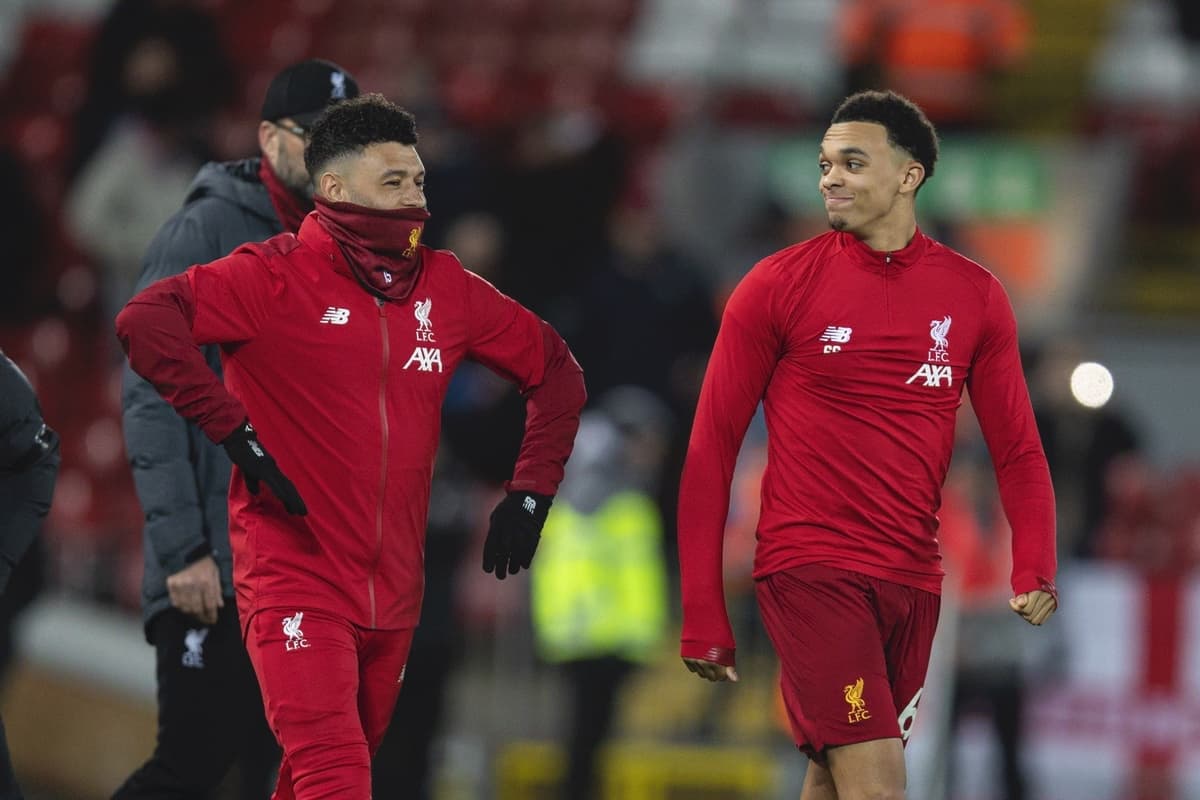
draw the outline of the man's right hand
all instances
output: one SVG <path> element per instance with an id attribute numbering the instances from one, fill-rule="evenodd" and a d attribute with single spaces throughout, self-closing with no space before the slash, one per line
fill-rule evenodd
<path id="1" fill-rule="evenodd" d="M 224 604 L 221 589 L 219 570 L 212 556 L 204 556 L 181 570 L 169 576 L 166 581 L 170 600 L 173 606 L 183 612 L 195 617 L 206 625 L 216 624 L 219 610 Z"/>
<path id="2" fill-rule="evenodd" d="M 230 459 L 241 471 L 247 487 L 252 494 L 258 494 L 260 481 L 266 484 L 281 502 L 290 514 L 307 515 L 307 509 L 295 486 L 280 470 L 275 461 L 258 440 L 256 431 L 247 419 L 221 442 Z"/>
<path id="3" fill-rule="evenodd" d="M 735 668 L 703 659 L 683 657 L 683 662 L 690 671 L 707 680 L 714 682 L 737 682 L 739 679 Z"/>

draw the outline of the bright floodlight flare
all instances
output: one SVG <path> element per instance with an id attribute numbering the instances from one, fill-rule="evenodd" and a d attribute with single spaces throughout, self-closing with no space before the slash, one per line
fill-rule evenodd
<path id="1" fill-rule="evenodd" d="M 1109 369 L 1101 364 L 1094 362 L 1082 362 L 1073 371 L 1070 378 L 1070 384 L 1072 395 L 1082 405 L 1089 408 L 1101 408 L 1111 399 L 1114 387 L 1113 377 Z"/>

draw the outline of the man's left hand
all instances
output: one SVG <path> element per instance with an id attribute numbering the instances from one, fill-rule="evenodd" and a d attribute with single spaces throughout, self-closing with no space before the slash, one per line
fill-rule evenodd
<path id="1" fill-rule="evenodd" d="M 1057 610 L 1057 602 L 1051 593 L 1041 590 L 1035 590 L 1030 592 L 1020 594 L 1010 599 L 1009 604 L 1011 609 L 1032 625 L 1040 626 Z"/>
<path id="2" fill-rule="evenodd" d="M 507 574 L 516 574 L 522 568 L 528 569 L 539 541 L 553 497 L 530 492 L 509 492 L 493 511 L 490 518 L 490 524 L 484 546 L 482 567 L 485 572 L 494 572 L 497 578 L 503 580 Z"/>

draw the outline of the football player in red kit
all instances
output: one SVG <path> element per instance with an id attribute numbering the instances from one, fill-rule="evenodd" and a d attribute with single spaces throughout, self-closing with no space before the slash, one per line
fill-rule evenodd
<path id="1" fill-rule="evenodd" d="M 453 372 L 465 358 L 485 364 L 516 383 L 526 398 L 526 432 L 507 495 L 492 513 L 482 566 L 500 578 L 528 567 L 571 448 L 585 396 L 581 371 L 561 338 L 546 323 L 464 267 L 451 252 L 429 250 L 420 241 L 427 213 L 414 119 L 377 94 L 340 102 L 315 121 L 304 154 L 314 184 L 316 210 L 305 218 L 298 231 L 239 248 L 229 256 L 153 284 L 130 301 L 116 323 L 132 369 L 146 378 L 179 412 L 224 446 L 234 465 L 228 505 L 237 607 L 269 722 L 284 751 L 275 800 L 370 800 L 370 760 L 391 718 L 422 601 L 424 539 L 441 407 Z M 207 367 L 196 344 L 221 344 L 225 384 Z"/>
<path id="2" fill-rule="evenodd" d="M 780 251 L 755 265 L 732 294 L 726 308 L 697 409 L 680 491 L 678 534 L 684 614 L 681 654 L 689 670 L 713 681 L 736 680 L 734 642 L 723 597 L 721 556 L 731 476 L 744 434 L 758 404 L 763 402 L 769 436 L 754 573 L 761 616 L 781 661 L 783 694 L 795 741 L 810 758 L 802 800 L 902 800 L 906 778 L 903 751 L 920 700 L 938 613 L 942 572 L 936 531 L 941 489 L 951 457 L 956 410 L 967 388 L 989 448 L 1013 538 L 1012 611 L 1039 626 L 1056 610 L 1055 499 L 1019 359 L 1015 318 L 1004 288 L 990 272 L 920 232 L 913 207 L 919 188 L 933 173 L 938 151 L 936 131 L 918 107 L 893 92 L 863 92 L 847 98 L 835 113 L 819 151 L 820 188 L 832 231 Z"/>

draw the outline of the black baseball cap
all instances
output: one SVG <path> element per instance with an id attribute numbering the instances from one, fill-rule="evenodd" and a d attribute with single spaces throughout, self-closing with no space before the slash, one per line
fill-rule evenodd
<path id="1" fill-rule="evenodd" d="M 273 78 L 267 90 L 262 107 L 261 119 L 272 122 L 289 117 L 304 128 L 310 126 L 327 106 L 342 100 L 356 98 L 359 94 L 358 84 L 350 73 L 338 65 L 326 60 L 311 59 L 290 66 L 284 69 Z"/>

